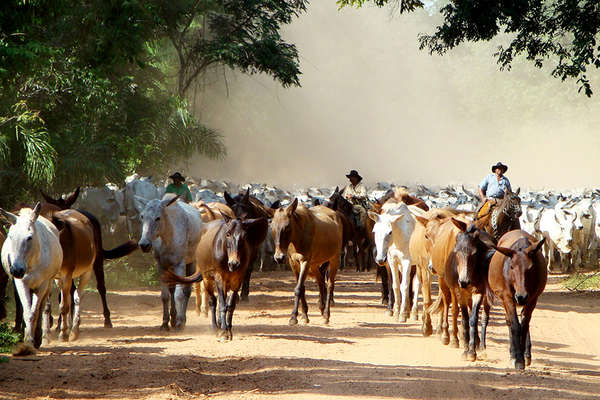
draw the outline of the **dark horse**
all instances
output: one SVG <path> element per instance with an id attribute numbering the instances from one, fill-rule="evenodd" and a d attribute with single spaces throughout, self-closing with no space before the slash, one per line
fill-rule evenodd
<path id="1" fill-rule="evenodd" d="M 362 271 L 369 270 L 374 263 L 372 255 L 372 243 L 367 228 L 358 226 L 354 213 L 352 204 L 343 197 L 338 186 L 327 201 L 323 205 L 335 211 L 339 211 L 351 225 L 348 229 L 345 229 L 345 235 L 343 257 L 341 266 L 346 266 L 346 259 L 348 251 L 352 252 L 353 257 L 356 261 L 356 268 L 357 272 Z"/>
<path id="2" fill-rule="evenodd" d="M 268 207 L 255 197 L 251 196 L 248 189 L 244 194 L 239 194 L 233 197 L 227 192 L 224 192 L 224 197 L 227 204 L 232 210 L 236 217 L 242 220 L 262 218 L 268 220 L 272 218 L 274 213 L 274 209 Z M 242 286 L 240 296 L 240 301 L 248 301 L 249 289 L 250 280 L 254 265 L 259 255 L 259 250 L 257 247 L 253 247 L 249 265 L 246 272 Z"/>
<path id="3" fill-rule="evenodd" d="M 521 202 L 519 197 L 520 189 L 519 187 L 516 192 L 512 192 L 506 189 L 504 198 L 496 201 L 495 205 L 491 204 L 488 206 L 484 204 L 477 215 L 475 222 L 477 228 L 485 230 L 498 241 L 505 233 L 513 230 L 520 229 L 519 217 L 522 215 Z"/>
<path id="4" fill-rule="evenodd" d="M 201 238 L 195 253 L 196 265 L 196 271 L 194 275 L 187 277 L 181 277 L 168 270 L 165 271 L 162 279 L 168 284 L 181 283 L 192 283 L 203 280 L 205 288 L 209 297 L 213 328 L 217 329 L 217 337 L 222 341 L 232 340 L 232 320 L 238 297 L 238 292 L 245 278 L 252 254 L 256 254 L 256 249 L 265 239 L 269 225 L 265 218 L 251 219 L 232 219 L 224 215 L 224 219 L 210 222 Z M 216 313 L 215 285 L 219 300 L 219 317 L 217 322 Z"/>
<path id="5" fill-rule="evenodd" d="M 490 293 L 501 299 L 505 310 L 506 322 L 509 329 L 510 341 L 510 357 L 515 369 L 522 369 L 531 363 L 531 341 L 529 327 L 532 313 L 536 306 L 538 298 L 544 290 L 547 280 L 547 263 L 540 249 L 544 243 L 544 239 L 537 241 L 525 231 L 517 230 L 506 233 L 499 241 L 496 251 L 491 260 L 488 279 Z M 523 307 L 520 322 L 517 312 L 517 305 Z"/>
<path id="6" fill-rule="evenodd" d="M 134 241 L 129 241 L 111 250 L 104 250 L 102 246 L 102 240 L 101 227 L 99 222 L 95 216 L 88 212 L 83 210 L 76 210 L 87 218 L 93 229 L 94 235 L 94 242 L 96 249 L 96 255 L 93 268 L 97 284 L 97 289 L 101 298 L 103 307 L 104 323 L 105 328 L 112 328 L 112 323 L 110 317 L 110 311 L 107 304 L 104 271 L 104 260 L 109 259 L 116 259 L 127 255 L 137 249 L 137 245 Z M 70 209 L 77 199 L 81 189 L 78 187 L 73 194 L 65 198 L 55 199 L 42 192 L 41 193 L 46 202 L 42 204 L 41 215 L 52 221 L 52 214 L 55 212 Z M 22 308 L 17 296 L 15 294 L 16 309 L 15 326 L 15 330 L 20 331 L 24 328 L 22 312 Z M 5 290 L 6 283 L 0 279 L 0 289 L 0 294 Z M 71 297 L 76 289 L 74 283 L 71 287 Z M 17 208 L 21 208 L 26 205 L 21 205 Z"/>

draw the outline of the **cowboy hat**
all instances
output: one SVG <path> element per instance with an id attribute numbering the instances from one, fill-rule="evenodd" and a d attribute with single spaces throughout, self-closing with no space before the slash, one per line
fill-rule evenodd
<path id="1" fill-rule="evenodd" d="M 355 177 L 359 179 L 360 180 L 362 180 L 362 176 L 360 176 L 356 170 L 351 170 L 349 174 L 346 175 L 347 178 Z"/>
<path id="2" fill-rule="evenodd" d="M 502 169 L 502 172 L 505 173 L 507 171 L 508 167 L 501 162 L 498 162 L 498 163 L 492 166 L 491 168 L 492 172 L 495 172 L 495 169 L 498 168 Z"/>
<path id="3" fill-rule="evenodd" d="M 178 172 L 177 172 L 172 175 L 168 177 L 172 179 L 175 181 L 179 180 L 180 181 L 185 181 L 185 177 L 183 176 Z"/>

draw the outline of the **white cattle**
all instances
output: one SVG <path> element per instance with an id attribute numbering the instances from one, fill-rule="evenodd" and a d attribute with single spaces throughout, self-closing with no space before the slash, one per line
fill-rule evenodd
<path id="1" fill-rule="evenodd" d="M 597 245 L 597 237 L 595 231 L 596 220 L 591 198 L 583 198 L 568 210 L 575 214 L 573 238 L 572 255 L 571 259 L 573 267 L 582 267 L 591 261 L 590 256 L 595 253 Z"/>
<path id="2" fill-rule="evenodd" d="M 141 233 L 140 213 L 141 209 L 138 208 L 140 202 L 136 202 L 136 197 L 148 200 L 160 199 L 160 192 L 158 187 L 153 184 L 150 178 L 145 177 L 141 178 L 136 174 L 134 174 L 126 179 L 124 205 L 125 203 L 125 210 L 129 235 L 132 237 L 139 237 Z"/>
<path id="3" fill-rule="evenodd" d="M 544 246 L 549 270 L 554 271 L 563 272 L 569 269 L 573 242 L 573 232 L 575 224 L 576 214 L 568 209 L 563 209 L 567 202 L 561 201 L 552 209 L 544 209 L 541 214 L 539 225 L 539 230 L 547 239 Z"/>

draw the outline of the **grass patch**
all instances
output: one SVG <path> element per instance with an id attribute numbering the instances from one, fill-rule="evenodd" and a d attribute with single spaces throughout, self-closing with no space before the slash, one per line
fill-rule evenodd
<path id="1" fill-rule="evenodd" d="M 157 287 L 159 284 L 159 277 L 157 268 L 154 263 L 142 264 L 136 262 L 132 263 L 127 259 L 114 260 L 116 261 L 105 262 L 105 276 L 106 286 L 108 290 L 114 290 L 135 288 L 144 287 Z M 89 286 L 95 288 L 95 284 Z"/>
<path id="2" fill-rule="evenodd" d="M 0 323 L 0 353 L 7 353 L 11 352 L 13 348 L 20 340 L 20 335 L 16 333 L 9 327 L 7 323 Z"/>
<path id="3" fill-rule="evenodd" d="M 600 289 L 600 273 L 590 274 L 578 273 L 573 275 L 572 275 L 562 282 L 563 287 L 569 290 L 596 290 Z"/>

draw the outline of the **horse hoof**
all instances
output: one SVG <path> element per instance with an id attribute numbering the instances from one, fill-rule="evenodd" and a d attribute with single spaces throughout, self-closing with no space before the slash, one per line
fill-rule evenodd
<path id="1" fill-rule="evenodd" d="M 419 320 L 418 315 L 418 313 L 417 312 L 413 312 L 410 317 L 412 320 L 417 321 Z"/>
<path id="2" fill-rule="evenodd" d="M 445 335 L 442 334 L 441 337 L 441 341 L 443 345 L 448 345 L 450 341 L 449 338 L 449 336 Z"/>
<path id="3" fill-rule="evenodd" d="M 478 350 L 481 351 L 485 351 L 486 349 L 486 348 L 485 344 L 481 343 L 480 344 L 478 347 Z"/>
<path id="4" fill-rule="evenodd" d="M 323 323 L 323 324 L 328 325 L 329 323 L 329 318 L 327 317 L 328 318 L 324 318 Z"/>
<path id="5" fill-rule="evenodd" d="M 289 324 L 291 326 L 293 326 L 298 324 L 298 321 L 296 317 L 292 317 L 291 319 L 290 317 Z"/>
<path id="6" fill-rule="evenodd" d="M 310 322 L 308 317 L 307 316 L 303 316 L 302 318 L 301 316 L 301 322 L 306 325 L 306 324 L 310 324 L 308 323 Z"/>
<path id="7" fill-rule="evenodd" d="M 525 367 L 525 365 L 524 361 L 520 360 L 513 360 L 513 365 L 515 369 L 519 370 L 523 370 Z"/>
<path id="8" fill-rule="evenodd" d="M 69 341 L 75 341 L 77 340 L 79 336 L 79 332 L 72 331 L 69 337 Z"/>
<path id="9" fill-rule="evenodd" d="M 466 359 L 469 361 L 473 362 L 476 361 L 477 357 L 476 353 L 472 351 L 469 351 L 466 355 Z"/>
<path id="10" fill-rule="evenodd" d="M 386 315 L 391 317 L 392 315 L 393 317 L 393 313 L 392 311 L 388 309 L 388 310 L 385 311 L 385 313 Z"/>
<path id="11" fill-rule="evenodd" d="M 31 345 L 22 343 L 18 345 L 18 347 L 12 352 L 13 356 L 23 356 L 32 355 L 36 353 L 36 352 L 35 348 Z"/>
<path id="12" fill-rule="evenodd" d="M 525 362 L 526 366 L 530 366 L 531 364 L 531 357 L 525 357 Z"/>
<path id="13" fill-rule="evenodd" d="M 407 316 L 403 314 L 397 318 L 399 322 L 404 323 L 407 321 Z"/>
<path id="14" fill-rule="evenodd" d="M 181 332 L 179 331 L 183 331 L 185 327 L 185 323 L 177 323 L 174 328 L 174 331 Z"/>
<path id="15" fill-rule="evenodd" d="M 104 326 L 104 328 L 109 329 L 113 328 L 112 322 L 110 321 L 105 321 Z"/>
<path id="16" fill-rule="evenodd" d="M 170 329 L 168 323 L 163 323 L 160 327 L 160 331 L 169 331 Z"/>
<path id="17" fill-rule="evenodd" d="M 60 335 L 60 340 L 64 342 L 68 342 L 69 339 L 69 335 L 65 333 Z"/>
<path id="18" fill-rule="evenodd" d="M 458 339 L 454 338 L 453 337 L 450 341 L 450 347 L 455 348 L 460 348 Z"/>
<path id="19" fill-rule="evenodd" d="M 41 347 L 45 347 L 49 345 L 51 342 L 51 341 L 48 337 L 44 337 L 42 340 L 41 345 Z"/>
<path id="20" fill-rule="evenodd" d="M 245 303 L 249 302 L 249 296 L 247 295 L 242 295 L 239 300 L 240 302 Z"/>
<path id="21" fill-rule="evenodd" d="M 424 337 L 428 337 L 432 335 L 433 332 L 432 327 L 430 324 L 424 324 L 422 328 L 422 332 Z"/>

